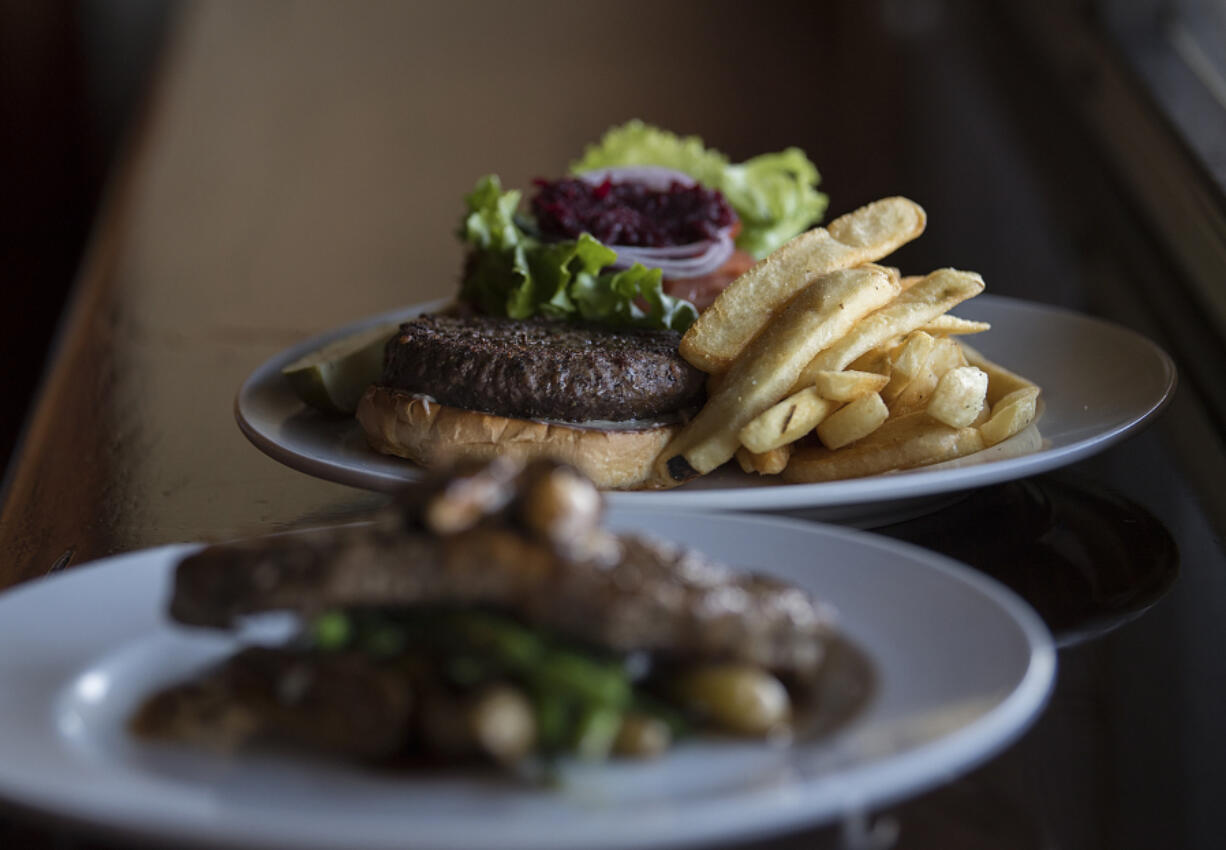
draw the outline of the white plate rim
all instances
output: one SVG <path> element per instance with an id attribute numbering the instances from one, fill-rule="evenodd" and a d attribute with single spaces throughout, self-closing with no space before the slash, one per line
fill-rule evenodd
<path id="1" fill-rule="evenodd" d="M 768 485 L 607 493 L 611 504 L 626 507 L 711 510 L 795 510 L 849 507 L 854 518 L 857 506 L 876 511 L 882 503 L 925 499 L 1039 474 L 1082 460 L 1115 444 L 1149 423 L 1170 401 L 1178 379 L 1173 361 L 1159 346 L 1138 333 L 1108 321 L 1063 308 L 1001 296 L 981 295 L 958 311 L 965 314 L 980 306 L 1037 321 L 1058 318 L 1112 337 L 1128 346 L 1161 376 L 1151 396 L 1127 416 L 1059 446 L 1046 446 L 1032 453 L 953 468 L 920 469 L 865 478 L 807 484 L 772 483 Z M 241 385 L 234 399 L 234 414 L 241 431 L 256 447 L 277 461 L 306 474 L 363 489 L 391 490 L 416 476 L 418 468 L 406 461 L 370 452 L 369 467 L 360 468 L 326 452 L 321 454 L 277 438 L 277 424 L 253 413 L 258 401 L 273 392 L 282 367 L 316 348 L 354 332 L 445 306 L 452 299 L 439 299 L 370 316 L 320 334 L 278 353 L 256 368 Z M 832 514 L 813 518 L 840 519 Z M 1021 364 L 1003 364 L 1022 371 Z"/>
<path id="2" fill-rule="evenodd" d="M 1011 691 L 983 715 L 937 740 L 839 779 L 841 790 L 836 800 L 825 785 L 812 783 L 779 795 L 773 788 L 735 800 L 717 799 L 696 807 L 690 828 L 679 833 L 657 824 L 641 831 L 627 826 L 605 834 L 593 846 L 618 847 L 683 846 L 720 840 L 750 839 L 825 822 L 839 814 L 863 811 L 928 789 L 980 764 L 1014 741 L 1042 709 L 1051 691 L 1056 663 L 1055 650 L 1047 629 L 1025 602 L 988 577 L 950 559 L 906 543 L 854 530 L 759 515 L 731 517 L 693 512 L 677 512 L 680 522 L 740 523 L 759 531 L 802 532 L 875 550 L 885 557 L 907 559 L 910 569 L 924 570 L 973 590 L 1001 610 L 1010 627 L 1017 629 L 1030 649 L 1029 664 Z M 95 805 L 75 799 L 62 788 L 22 788 L 20 766 L 0 763 L 0 795 L 24 807 L 114 831 L 235 845 L 278 846 L 290 841 L 307 846 L 326 846 L 342 836 L 288 831 L 284 824 L 251 819 L 218 824 L 167 808 L 138 828 L 116 816 L 110 805 Z M 108 566 L 117 575 L 125 563 L 145 558 L 162 558 L 162 574 L 168 574 L 170 561 L 193 544 L 177 544 L 115 557 L 19 588 L 0 598 L 0 611 L 20 600 L 78 580 L 81 568 L 97 576 Z M 562 848 L 575 839 L 574 835 L 520 835 L 518 842 L 493 823 L 478 842 L 471 830 L 462 843 L 441 846 Z M 402 842 L 374 827 L 361 834 L 345 836 L 345 844 L 356 849 L 399 846 Z M 614 524 L 651 522 L 653 513 L 613 511 Z M 880 775 L 888 769 L 888 781 Z"/>

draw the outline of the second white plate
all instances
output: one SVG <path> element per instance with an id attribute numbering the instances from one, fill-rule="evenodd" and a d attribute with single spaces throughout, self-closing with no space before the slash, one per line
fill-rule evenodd
<path id="1" fill-rule="evenodd" d="M 144 743 L 127 733 L 126 721 L 143 697 L 232 649 L 228 636 L 173 626 L 163 614 L 174 565 L 190 547 L 166 547 L 124 555 L 20 587 L 0 598 L 0 643 L 23 648 L 0 657 L 0 798 L 67 819 L 163 839 L 247 847 L 450 848 L 473 850 L 665 847 L 748 840 L 870 809 L 941 784 L 996 753 L 1021 733 L 1042 708 L 1053 679 L 1056 658 L 1048 632 L 1027 605 L 983 575 L 922 549 L 855 531 L 763 516 L 667 515 L 616 511 L 610 523 L 699 547 L 728 563 L 779 576 L 830 602 L 838 609 L 844 635 L 867 657 L 876 681 L 868 703 L 832 734 L 785 747 L 726 741 L 689 741 L 655 762 L 570 766 L 560 788 L 531 787 L 486 774 L 388 774 L 303 758 L 243 755 L 228 757 Z"/>

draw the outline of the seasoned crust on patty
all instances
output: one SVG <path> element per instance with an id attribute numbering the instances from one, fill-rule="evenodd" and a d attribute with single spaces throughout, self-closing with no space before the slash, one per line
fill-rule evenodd
<path id="1" fill-rule="evenodd" d="M 681 358 L 677 351 L 680 335 L 672 331 L 636 329 L 612 330 L 598 325 L 542 319 L 517 320 L 502 317 L 426 315 L 405 322 L 386 348 L 383 385 L 403 391 L 427 395 L 446 405 L 509 417 L 574 422 L 657 418 L 698 406 L 703 401 L 704 375 Z"/>

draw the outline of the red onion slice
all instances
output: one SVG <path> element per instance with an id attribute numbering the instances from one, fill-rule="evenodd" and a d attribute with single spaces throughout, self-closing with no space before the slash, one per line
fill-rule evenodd
<path id="1" fill-rule="evenodd" d="M 614 183 L 641 183 L 656 191 L 667 191 L 674 182 L 689 187 L 696 185 L 697 181 L 684 172 L 659 166 L 619 166 L 584 172 L 578 175 L 579 179 L 593 185 L 598 185 L 607 179 Z"/>
<path id="2" fill-rule="evenodd" d="M 727 262 L 734 250 L 734 243 L 729 233 L 723 233 L 717 239 L 695 244 L 704 248 L 700 254 L 684 257 L 660 257 L 659 254 L 643 253 L 645 249 L 638 248 L 634 246 L 608 246 L 617 252 L 618 256 L 613 266 L 617 268 L 626 268 L 638 262 L 645 266 L 660 268 L 666 279 L 679 279 L 700 277 L 713 273 Z"/>
<path id="3" fill-rule="evenodd" d="M 681 260 L 699 257 L 709 250 L 712 240 L 677 246 L 653 247 L 629 246 L 621 246 L 641 257 L 656 260 L 668 260 L 672 259 Z"/>

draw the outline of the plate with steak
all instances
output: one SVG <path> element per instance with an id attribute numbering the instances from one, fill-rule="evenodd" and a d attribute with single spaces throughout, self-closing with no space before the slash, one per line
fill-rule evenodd
<path id="1" fill-rule="evenodd" d="M 0 658 L 0 798 L 28 808 L 147 837 L 234 846 L 507 848 L 650 847 L 753 839 L 800 829 L 924 791 L 991 757 L 1023 731 L 1047 700 L 1056 662 L 1049 634 L 1026 605 L 983 575 L 926 551 L 854 531 L 776 518 L 604 509 L 602 495 L 570 466 L 504 459 L 425 479 L 364 522 L 220 544 L 171 546 L 123 555 L 19 588 L 0 597 L 0 637 L 14 641 L 40 623 L 72 623 L 50 639 Z"/>

